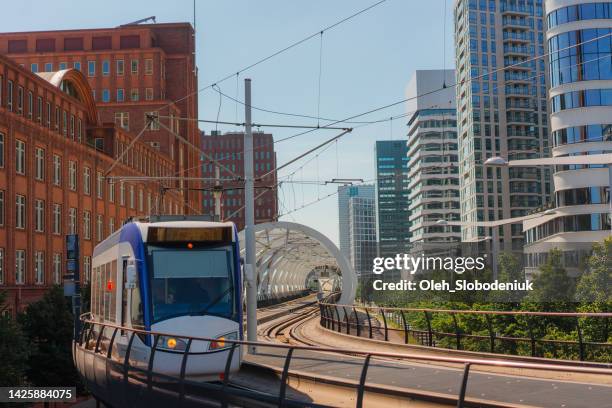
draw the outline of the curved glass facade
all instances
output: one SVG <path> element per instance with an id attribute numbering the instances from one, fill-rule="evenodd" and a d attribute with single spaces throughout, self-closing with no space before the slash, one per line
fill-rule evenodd
<path id="1" fill-rule="evenodd" d="M 549 29 L 562 24 L 577 21 L 599 19 L 607 19 L 612 18 L 612 3 L 586 3 L 584 4 L 574 5 L 561 8 L 553 11 L 547 15 L 547 24 Z"/>
<path id="2" fill-rule="evenodd" d="M 597 231 L 603 231 L 611 229 L 608 214 L 595 213 L 597 214 L 588 214 L 559 217 L 526 231 L 526 239 L 527 243 L 533 243 L 559 233 Z"/>
<path id="3" fill-rule="evenodd" d="M 555 96 L 556 97 L 551 98 L 551 112 L 554 113 L 564 110 L 586 107 L 605 106 L 612 106 L 612 89 L 592 89 L 588 90 L 575 91 Z"/>
<path id="4" fill-rule="evenodd" d="M 569 144 L 591 142 L 612 141 L 612 124 L 606 124 L 604 125 L 593 125 L 570 127 L 557 130 L 552 132 L 553 146 L 556 147 Z"/>
<path id="5" fill-rule="evenodd" d="M 602 29 L 586 29 L 562 33 L 549 39 L 549 61 L 551 88 L 567 83 L 592 80 L 607 80 L 612 79 L 612 45 L 610 33 L 611 29 L 606 28 Z"/>
<path id="6" fill-rule="evenodd" d="M 581 188 L 558 191 L 556 194 L 557 203 L 558 207 L 579 205 L 602 204 L 607 204 L 609 201 L 609 187 L 587 187 L 585 188 Z"/>

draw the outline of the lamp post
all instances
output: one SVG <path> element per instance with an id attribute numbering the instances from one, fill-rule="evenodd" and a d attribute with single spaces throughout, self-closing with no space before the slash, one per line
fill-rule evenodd
<path id="1" fill-rule="evenodd" d="M 518 223 L 543 216 L 550 216 L 556 214 L 555 210 L 550 209 L 543 212 L 536 214 L 520 217 L 518 217 L 493 221 L 471 222 L 449 221 L 442 219 L 436 221 L 436 225 L 443 226 L 481 227 L 486 227 L 491 228 L 492 232 L 491 236 L 487 236 L 484 240 L 491 240 L 492 254 L 492 265 L 493 279 L 494 281 L 498 279 L 498 260 L 499 250 L 498 227 L 509 224 Z"/>
<path id="2" fill-rule="evenodd" d="M 608 188 L 609 210 L 610 233 L 612 236 L 612 153 L 605 154 L 585 155 L 556 157 L 536 159 L 515 160 L 509 161 L 507 159 L 497 156 L 487 159 L 484 164 L 486 166 L 509 167 L 549 166 L 554 165 L 605 165 L 608 169 Z"/>

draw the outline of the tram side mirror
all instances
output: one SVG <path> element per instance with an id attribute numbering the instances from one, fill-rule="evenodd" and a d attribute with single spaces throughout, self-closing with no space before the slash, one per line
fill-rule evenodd
<path id="1" fill-rule="evenodd" d="M 137 275 L 136 266 L 133 264 L 128 264 L 126 268 L 126 288 L 129 289 L 134 289 L 136 286 L 137 279 Z"/>

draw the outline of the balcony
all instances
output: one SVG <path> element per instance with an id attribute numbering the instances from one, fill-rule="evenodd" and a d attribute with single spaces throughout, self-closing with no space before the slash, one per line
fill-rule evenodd
<path id="1" fill-rule="evenodd" d="M 521 56 L 527 56 L 531 55 L 531 50 L 526 46 L 525 45 L 519 46 L 510 45 L 506 44 L 503 49 L 505 57 L 506 56 L 516 55 Z"/>
<path id="2" fill-rule="evenodd" d="M 520 32 L 504 31 L 503 34 L 503 41 L 506 42 L 530 43 L 531 41 L 526 32 Z"/>
<path id="3" fill-rule="evenodd" d="M 520 16 L 529 16 L 533 14 L 533 7 L 528 7 L 523 5 L 509 4 L 501 4 L 500 10 L 503 16 L 513 16 L 511 15 Z"/>

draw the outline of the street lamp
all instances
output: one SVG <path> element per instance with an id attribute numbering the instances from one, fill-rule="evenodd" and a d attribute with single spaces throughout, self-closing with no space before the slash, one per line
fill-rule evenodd
<path id="1" fill-rule="evenodd" d="M 498 262 L 499 246 L 498 227 L 509 224 L 517 223 L 544 216 L 551 216 L 557 213 L 553 208 L 536 214 L 512 218 L 493 221 L 466 222 L 456 221 L 448 221 L 444 219 L 440 219 L 435 222 L 436 225 L 441 226 L 451 226 L 474 227 L 486 227 L 491 228 L 492 234 L 493 235 L 485 237 L 482 241 L 491 240 L 492 242 L 492 258 L 493 280 L 498 279 Z M 474 241 L 477 242 L 482 242 L 480 241 Z"/>
<path id="2" fill-rule="evenodd" d="M 605 165 L 608 167 L 609 179 L 608 193 L 609 197 L 609 217 L 611 229 L 610 232 L 612 236 L 612 153 L 605 154 L 583 155 L 557 157 L 534 159 L 515 160 L 509 161 L 507 159 L 497 156 L 489 158 L 484 162 L 485 166 L 511 167 L 526 166 L 539 166 L 562 165 Z"/>

